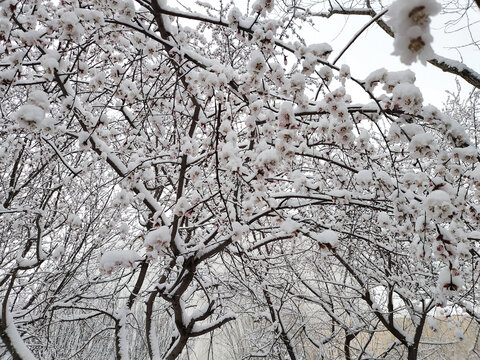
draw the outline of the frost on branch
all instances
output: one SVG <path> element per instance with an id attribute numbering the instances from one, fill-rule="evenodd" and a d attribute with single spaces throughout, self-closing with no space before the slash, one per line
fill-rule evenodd
<path id="1" fill-rule="evenodd" d="M 399 55 L 402 62 L 409 65 L 418 59 L 424 64 L 433 57 L 434 53 L 431 44 L 433 38 L 430 32 L 430 17 L 439 13 L 442 7 L 434 0 L 412 0 L 406 1 L 402 0 L 398 0 L 389 7 L 388 14 L 390 18 L 388 23 L 392 28 L 395 34 L 393 54 Z"/>

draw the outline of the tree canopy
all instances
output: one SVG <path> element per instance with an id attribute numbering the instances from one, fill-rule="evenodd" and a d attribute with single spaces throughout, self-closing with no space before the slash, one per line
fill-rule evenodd
<path id="1" fill-rule="evenodd" d="M 478 92 L 473 92 L 467 104 L 453 97 L 444 112 L 424 102 L 413 72 L 379 69 L 360 79 L 339 58 L 329 59 L 336 44 L 306 43 L 297 26 L 332 13 L 370 15 L 374 23 L 394 35 L 395 52 L 406 65 L 418 60 L 442 67 L 478 88 L 480 76 L 467 65 L 436 56 L 431 47 L 430 18 L 442 9 L 435 0 L 399 0 L 388 8 L 369 1 L 350 7 L 330 5 L 326 13 L 314 13 L 298 2 L 258 0 L 246 6 L 232 2 L 179 4 L 163 0 L 0 1 L 0 188 L 0 357 L 8 359 L 188 359 L 204 350 L 230 359 L 392 359 L 449 358 L 443 346 L 464 341 L 464 320 L 479 328 L 480 174 L 478 147 Z M 426 334 L 450 319 L 454 322 L 447 342 Z M 363 104 L 352 101 L 351 91 L 361 91 L 370 99 Z M 480 356 L 476 342 L 468 352 Z"/>

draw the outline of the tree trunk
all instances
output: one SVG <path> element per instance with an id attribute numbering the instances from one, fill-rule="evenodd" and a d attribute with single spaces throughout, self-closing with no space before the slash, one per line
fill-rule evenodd
<path id="1" fill-rule="evenodd" d="M 418 344 L 414 344 L 414 345 L 408 347 L 408 360 L 416 360 L 418 356 Z"/>

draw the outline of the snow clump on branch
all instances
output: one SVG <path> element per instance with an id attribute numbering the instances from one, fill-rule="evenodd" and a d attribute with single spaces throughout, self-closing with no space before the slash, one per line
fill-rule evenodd
<path id="1" fill-rule="evenodd" d="M 317 240 L 319 246 L 321 250 L 329 249 L 329 250 L 333 249 L 338 246 L 339 238 L 338 233 L 332 230 L 328 229 L 327 229 L 318 234 L 312 234 L 314 235 L 314 239 Z"/>
<path id="2" fill-rule="evenodd" d="M 166 226 L 162 226 L 150 232 L 145 236 L 144 241 L 144 245 L 147 251 L 147 255 L 151 258 L 154 259 L 158 258 L 159 254 L 166 250 L 168 248 L 171 237 L 170 229 Z"/>
<path id="3" fill-rule="evenodd" d="M 227 19 L 230 25 L 235 28 L 237 27 L 239 23 L 242 18 L 242 14 L 239 8 L 238 7 L 234 7 L 229 11 Z"/>
<path id="4" fill-rule="evenodd" d="M 26 104 L 21 107 L 14 115 L 19 125 L 24 128 L 30 128 L 32 129 L 41 128 L 45 118 L 45 113 L 43 109 L 38 106 L 30 104 Z"/>
<path id="5" fill-rule="evenodd" d="M 412 0 L 406 1 L 402 0 L 398 0 L 390 6 L 389 13 L 390 19 L 388 23 L 392 28 L 395 34 L 394 47 L 393 55 L 399 55 L 402 63 L 409 65 L 418 59 L 424 64 L 435 55 L 430 44 L 433 40 L 429 27 L 430 21 L 430 17 L 439 13 L 442 7 L 434 0 Z"/>
<path id="6" fill-rule="evenodd" d="M 104 273 L 110 274 L 117 269 L 130 267 L 130 268 L 134 267 L 134 263 L 142 259 L 139 254 L 132 250 L 110 250 L 112 251 L 107 251 L 101 256 L 100 263 L 100 268 Z"/>

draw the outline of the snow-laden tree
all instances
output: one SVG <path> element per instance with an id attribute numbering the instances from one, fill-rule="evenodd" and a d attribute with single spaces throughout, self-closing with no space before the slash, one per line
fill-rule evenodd
<path id="1" fill-rule="evenodd" d="M 424 102 L 411 70 L 396 72 L 380 69 L 359 80 L 340 59 L 328 60 L 334 44 L 304 42 L 295 25 L 297 20 L 279 12 L 273 0 L 256 0 L 246 13 L 232 3 L 196 3 L 181 9 L 166 1 L 5 1 L 0 2 L 0 55 L 1 127 L 0 135 L 1 227 L 0 264 L 2 357 L 20 359 L 74 358 L 173 359 L 199 352 L 200 344 L 209 341 L 208 351 L 227 351 L 220 343 L 236 343 L 232 353 L 276 359 L 329 358 L 417 358 L 442 346 L 438 338 L 421 344 L 426 326 L 434 327 L 438 315 L 464 312 L 478 324 L 478 243 L 480 172 L 475 127 L 466 132 L 458 116 L 450 117 Z M 429 20 L 440 8 L 433 0 L 396 3 L 388 13 L 378 13 L 398 34 L 395 51 L 407 62 L 431 57 Z M 370 102 L 354 104 L 349 91 L 364 92 Z M 384 347 L 378 337 L 387 331 L 393 340 Z M 452 329 L 456 342 L 462 341 L 461 329 Z"/>

